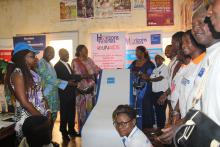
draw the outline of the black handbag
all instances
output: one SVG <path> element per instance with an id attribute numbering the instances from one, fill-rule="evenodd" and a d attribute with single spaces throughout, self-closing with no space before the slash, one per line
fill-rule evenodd
<path id="1" fill-rule="evenodd" d="M 180 126 L 178 130 L 177 130 L 173 140 L 176 147 L 220 147 L 220 126 L 219 126 L 212 120 L 207 116 L 205 114 L 198 110 L 190 109 L 188 113 L 186 115 L 185 120 L 186 120 L 184 124 Z"/>

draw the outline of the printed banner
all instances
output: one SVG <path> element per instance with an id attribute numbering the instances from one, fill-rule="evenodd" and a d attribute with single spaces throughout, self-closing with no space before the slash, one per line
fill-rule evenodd
<path id="1" fill-rule="evenodd" d="M 109 18 L 113 17 L 114 12 L 113 9 L 114 11 L 113 7 L 113 3 L 112 0 L 95 0 L 95 17 L 98 18 Z"/>
<path id="2" fill-rule="evenodd" d="M 124 64 L 125 46 L 125 34 L 122 32 L 115 32 L 111 33 L 96 33 L 92 34 L 92 39 L 91 37 L 92 45 L 92 57 L 94 61 L 97 65 L 103 69 L 113 69 L 124 68 Z"/>
<path id="3" fill-rule="evenodd" d="M 61 21 L 70 20 L 75 20 L 77 17 L 77 1 L 75 0 L 61 0 L 60 3 L 60 19 Z"/>
<path id="4" fill-rule="evenodd" d="M 40 50 L 44 50 L 46 46 L 46 36 L 44 35 L 39 35 L 35 36 L 19 36 L 13 37 L 13 43 L 14 47 L 18 42 L 26 42 L 31 46 L 36 49 Z"/>
<path id="5" fill-rule="evenodd" d="M 173 6 L 173 0 L 147 0 L 147 7 L 146 11 L 147 15 L 147 25 L 150 26 L 161 26 L 174 25 L 174 16 L 173 11 L 174 13 Z"/>
<path id="6" fill-rule="evenodd" d="M 114 13 L 117 17 L 117 15 L 126 14 L 131 14 L 131 0 L 114 0 L 113 7 L 114 5 Z"/>
<path id="7" fill-rule="evenodd" d="M 93 0 L 77 0 L 77 14 L 78 18 L 90 18 L 94 17 L 94 11 L 93 4 Z"/>
<path id="8" fill-rule="evenodd" d="M 149 52 L 150 58 L 153 62 L 156 54 L 162 52 L 162 42 L 161 32 L 138 32 L 136 33 L 129 33 L 126 37 L 126 62 L 125 67 L 128 68 L 133 61 L 136 60 L 136 56 L 135 54 L 137 45 L 138 46 L 145 46 L 148 52 Z"/>

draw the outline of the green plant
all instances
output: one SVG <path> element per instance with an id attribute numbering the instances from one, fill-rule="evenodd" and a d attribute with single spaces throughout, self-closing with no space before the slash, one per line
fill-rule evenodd
<path id="1" fill-rule="evenodd" d="M 6 61 L 2 60 L 0 60 L 0 72 L 1 74 L 5 74 L 6 72 L 8 63 Z"/>

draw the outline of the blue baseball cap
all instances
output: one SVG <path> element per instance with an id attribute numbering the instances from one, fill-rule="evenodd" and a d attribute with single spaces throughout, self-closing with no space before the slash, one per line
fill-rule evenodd
<path id="1" fill-rule="evenodd" d="M 15 45 L 15 49 L 14 47 L 13 55 L 14 55 L 19 52 L 21 51 L 28 50 L 35 53 L 36 54 L 40 53 L 39 52 L 39 51 L 33 48 L 25 42 L 20 42 L 16 44 Z"/>

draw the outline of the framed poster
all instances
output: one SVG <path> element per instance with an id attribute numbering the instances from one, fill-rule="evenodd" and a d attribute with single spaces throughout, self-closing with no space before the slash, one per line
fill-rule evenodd
<path id="1" fill-rule="evenodd" d="M 60 3 L 60 19 L 61 21 L 70 20 L 75 20 L 77 17 L 77 1 L 75 0 L 61 0 Z"/>
<path id="2" fill-rule="evenodd" d="M 163 26 L 174 25 L 174 13 L 173 4 L 173 0 L 147 0 L 147 5 L 146 9 L 147 17 L 147 25 L 150 26 Z"/>

